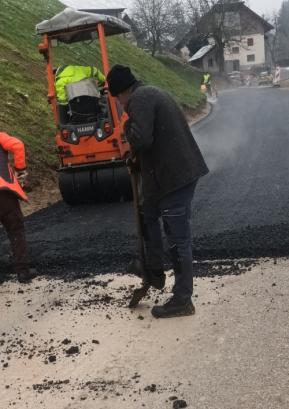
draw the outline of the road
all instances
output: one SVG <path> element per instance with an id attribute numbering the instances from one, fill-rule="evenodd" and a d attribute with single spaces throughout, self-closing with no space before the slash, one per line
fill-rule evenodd
<path id="1" fill-rule="evenodd" d="M 209 119 L 192 129 L 205 156 L 211 171 L 210 176 L 202 181 L 201 186 L 196 198 L 196 206 L 194 224 L 197 234 L 216 233 L 225 230 L 234 230 L 249 226 L 261 226 L 288 221 L 289 165 L 289 91 L 285 92 L 279 89 L 265 88 L 257 89 L 253 88 L 227 92 L 223 94 Z"/>
<path id="2" fill-rule="evenodd" d="M 200 255 L 226 255 L 226 253 L 238 256 L 247 256 L 288 255 L 288 235 L 289 175 L 289 121 L 288 117 L 289 107 L 289 90 L 266 88 L 245 88 L 224 93 L 208 119 L 193 129 L 195 135 L 211 170 L 210 175 L 202 180 L 196 195 L 193 224 L 195 235 L 199 238 L 203 235 L 210 235 L 198 241 Z"/>
<path id="3" fill-rule="evenodd" d="M 289 119 L 289 91 L 269 88 L 241 89 L 223 93 L 210 116 L 193 128 L 193 132 L 203 152 L 211 171 L 209 175 L 203 178 L 198 185 L 193 206 L 193 219 L 192 228 L 194 239 L 193 247 L 196 258 L 250 257 L 288 255 L 289 251 L 288 199 L 289 195 Z M 27 220 L 28 239 L 31 247 L 34 261 L 40 273 L 67 276 L 93 273 L 123 271 L 127 263 L 135 252 L 135 232 L 131 204 L 121 203 L 97 206 L 85 206 L 71 209 L 61 202 L 31 216 Z M 4 253 L 7 248 L 7 244 L 0 249 L 0 269 L 7 269 Z M 0 233 L 0 241 L 4 239 L 4 235 Z"/>
<path id="4" fill-rule="evenodd" d="M 60 202 L 27 218 L 28 237 L 35 263 L 40 273 L 45 274 L 24 287 L 14 279 L 9 279 L 1 285 L 0 309 L 4 318 L 0 326 L 1 379 L 0 396 L 1 408 L 78 409 L 137 409 L 141 408 L 168 409 L 183 407 L 190 409 L 284 409 L 289 407 L 288 373 L 289 369 L 288 331 L 289 291 L 288 261 L 289 227 L 287 222 L 288 172 L 288 124 L 289 92 L 276 89 L 246 89 L 222 94 L 213 114 L 193 129 L 212 172 L 199 183 L 193 207 L 194 252 L 197 259 L 194 263 L 194 302 L 197 311 L 196 316 L 156 321 L 149 311 L 154 304 L 162 303 L 170 296 L 174 278 L 168 272 L 166 287 L 160 292 L 152 290 L 137 310 L 129 310 L 127 306 L 132 290 L 140 281 L 135 277 L 121 274 L 127 262 L 134 253 L 136 240 L 131 205 L 126 203 L 70 208 Z M 286 254 L 288 258 L 205 261 L 208 257 L 277 255 Z M 0 231 L 0 271 L 9 270 L 5 257 L 5 237 Z"/>

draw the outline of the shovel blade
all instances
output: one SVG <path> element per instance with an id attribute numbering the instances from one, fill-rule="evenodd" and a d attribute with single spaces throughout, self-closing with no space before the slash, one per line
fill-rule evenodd
<path id="1" fill-rule="evenodd" d="M 132 298 L 129 304 L 129 308 L 133 308 L 137 307 L 140 302 L 147 294 L 150 287 L 150 285 L 148 284 L 142 284 L 144 285 L 140 288 L 134 290 Z"/>

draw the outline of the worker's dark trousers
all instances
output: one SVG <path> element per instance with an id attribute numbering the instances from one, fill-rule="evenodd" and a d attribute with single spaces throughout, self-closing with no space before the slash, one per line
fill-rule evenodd
<path id="1" fill-rule="evenodd" d="M 5 190 L 3 191 L 0 190 L 0 221 L 3 225 L 8 235 L 9 240 L 10 240 L 13 257 L 14 270 L 17 275 L 26 274 L 29 269 L 29 265 L 27 248 L 26 237 L 25 239 L 24 221 L 23 216 L 17 196 L 13 193 Z"/>
<path id="2" fill-rule="evenodd" d="M 197 181 L 181 189 L 170 194 L 161 199 L 156 205 L 144 204 L 143 211 L 147 261 L 149 268 L 158 270 L 163 268 L 163 246 L 161 229 L 160 224 L 160 218 L 162 218 L 164 229 L 170 248 L 172 262 L 175 274 L 174 297 L 183 301 L 191 299 L 193 291 L 192 251 L 191 230 L 190 220 L 191 218 L 191 205 Z"/>

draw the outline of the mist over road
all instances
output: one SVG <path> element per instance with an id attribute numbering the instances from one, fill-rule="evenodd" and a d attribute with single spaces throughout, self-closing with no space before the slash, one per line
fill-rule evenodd
<path id="1" fill-rule="evenodd" d="M 211 172 L 207 177 L 201 180 L 194 204 L 193 230 L 195 237 L 195 254 L 204 257 L 232 257 L 285 256 L 289 255 L 289 231 L 288 218 L 289 196 L 289 90 L 268 88 L 246 88 L 222 93 L 211 116 L 193 129 L 210 168 Z"/>
<path id="2" fill-rule="evenodd" d="M 211 116 L 192 129 L 212 172 L 199 183 L 193 205 L 193 219 L 192 228 L 194 239 L 193 246 L 195 257 L 202 258 L 248 257 L 289 255 L 289 227 L 287 223 L 289 202 L 289 91 L 277 89 L 266 88 L 229 91 L 222 94 Z M 119 203 L 104 205 L 93 205 L 71 208 L 61 202 L 27 218 L 27 226 L 28 238 L 35 264 L 41 273 L 62 276 L 78 276 L 84 274 L 123 271 L 127 263 L 136 252 L 136 237 L 131 203 Z M 7 246 L 2 245 L 5 236 L 0 230 L 0 272 L 8 268 L 4 253 Z"/>
<path id="3" fill-rule="evenodd" d="M 260 226 L 288 221 L 289 199 L 289 90 L 274 89 L 270 88 L 250 89 L 246 88 L 227 92 L 222 94 L 210 117 L 205 121 L 193 128 L 193 132 L 206 159 L 211 172 L 207 177 L 202 179 L 196 195 L 195 206 L 194 229 L 197 235 L 215 233 L 225 230 L 235 230 L 249 225 Z"/>

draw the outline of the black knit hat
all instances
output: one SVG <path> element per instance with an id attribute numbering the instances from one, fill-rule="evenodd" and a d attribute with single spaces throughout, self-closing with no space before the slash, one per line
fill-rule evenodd
<path id="1" fill-rule="evenodd" d="M 121 93 L 123 92 L 133 85 L 137 80 L 132 73 L 129 67 L 128 67 L 121 65 L 115 65 L 107 75 L 107 79 L 109 90 L 112 96 L 116 96 Z"/>

